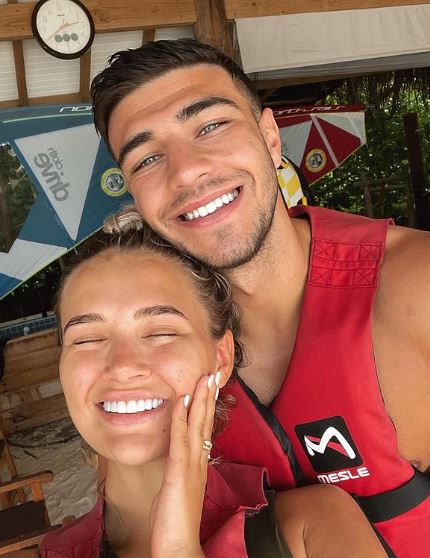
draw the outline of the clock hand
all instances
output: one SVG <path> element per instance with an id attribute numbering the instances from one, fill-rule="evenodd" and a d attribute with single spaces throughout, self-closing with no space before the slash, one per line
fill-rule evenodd
<path id="1" fill-rule="evenodd" d="M 59 33 L 59 31 L 61 31 L 64 26 L 64 24 L 58 28 L 54 33 L 45 40 L 48 41 L 52 39 L 52 37 L 53 37 Z"/>
<path id="2" fill-rule="evenodd" d="M 67 27 L 79 23 L 79 21 L 74 21 L 76 22 L 68 23 L 64 23 L 52 34 L 45 40 L 48 41 L 50 40 L 62 30 Z"/>

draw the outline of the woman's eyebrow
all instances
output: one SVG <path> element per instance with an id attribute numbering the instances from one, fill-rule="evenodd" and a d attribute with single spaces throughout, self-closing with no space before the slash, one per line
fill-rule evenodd
<path id="1" fill-rule="evenodd" d="M 184 122 L 192 117 L 197 115 L 201 112 L 211 107 L 219 105 L 223 105 L 233 107 L 239 109 L 238 105 L 230 99 L 222 97 L 216 96 L 212 96 L 194 101 L 188 105 L 182 108 L 176 115 L 176 119 L 180 122 Z"/>
<path id="2" fill-rule="evenodd" d="M 137 310 L 134 314 L 134 319 L 138 319 L 150 316 L 165 315 L 169 314 L 172 315 L 176 315 L 181 317 L 187 319 L 185 315 L 180 311 L 173 306 L 165 305 L 154 305 L 152 306 L 143 307 Z"/>
<path id="3" fill-rule="evenodd" d="M 83 314 L 72 317 L 65 325 L 63 329 L 63 336 L 67 330 L 71 327 L 75 325 L 96 322 L 101 322 L 105 321 L 104 317 L 100 314 L 93 313 Z"/>

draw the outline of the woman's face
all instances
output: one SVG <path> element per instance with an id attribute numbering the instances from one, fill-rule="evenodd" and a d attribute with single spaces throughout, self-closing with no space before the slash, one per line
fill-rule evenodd
<path id="1" fill-rule="evenodd" d="M 83 437 L 96 451 L 111 460 L 128 465 L 138 465 L 166 455 L 168 451 L 172 408 L 179 395 L 193 394 L 198 379 L 219 369 L 222 374 L 221 385 L 227 381 L 232 369 L 232 344 L 230 331 L 220 340 L 213 339 L 210 333 L 208 315 L 189 274 L 182 268 L 181 264 L 145 251 L 108 250 L 85 264 L 67 280 L 62 296 L 60 309 L 62 330 L 64 340 L 60 363 L 60 377 L 71 417 Z"/>

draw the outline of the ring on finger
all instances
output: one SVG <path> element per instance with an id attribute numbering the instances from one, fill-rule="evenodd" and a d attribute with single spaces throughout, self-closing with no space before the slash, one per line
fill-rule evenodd
<path id="1" fill-rule="evenodd" d="M 212 442 L 209 440 L 204 440 L 203 443 L 203 447 L 202 445 L 203 450 L 205 450 L 209 453 L 211 450 L 213 446 Z"/>

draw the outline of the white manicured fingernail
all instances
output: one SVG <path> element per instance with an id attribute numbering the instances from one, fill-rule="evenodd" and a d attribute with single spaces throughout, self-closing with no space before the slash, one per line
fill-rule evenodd
<path id="1" fill-rule="evenodd" d="M 190 396 L 189 395 L 185 395 L 184 398 L 184 404 L 185 408 L 187 408 L 190 400 Z"/>
<path id="2" fill-rule="evenodd" d="M 208 388 L 210 389 L 212 385 L 214 379 L 214 375 L 210 375 L 208 379 Z"/>
<path id="3" fill-rule="evenodd" d="M 215 377 L 215 382 L 216 386 L 219 386 L 220 379 L 221 377 L 221 373 L 218 371 L 217 370 Z"/>
<path id="4" fill-rule="evenodd" d="M 215 400 L 217 400 L 219 396 L 219 390 L 220 392 L 219 388 L 216 389 Z"/>

